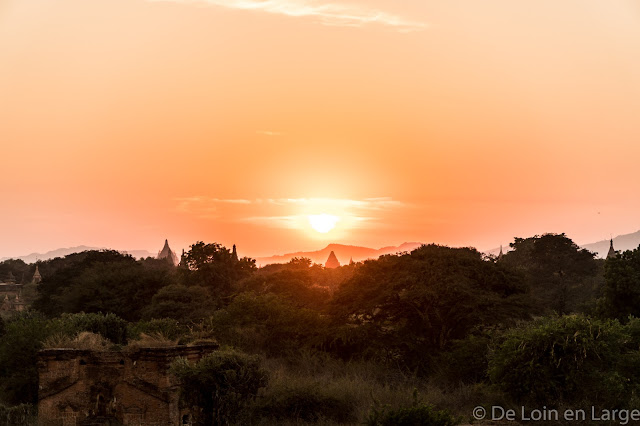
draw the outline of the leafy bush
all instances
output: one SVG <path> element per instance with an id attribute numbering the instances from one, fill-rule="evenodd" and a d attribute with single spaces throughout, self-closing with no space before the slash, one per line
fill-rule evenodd
<path id="1" fill-rule="evenodd" d="M 354 412 L 355 404 L 354 398 L 343 395 L 332 395 L 317 384 L 304 387 L 284 386 L 270 391 L 257 405 L 256 414 L 263 418 L 268 418 L 280 421 L 284 420 L 314 422 L 321 420 L 328 420 L 341 423 L 356 421 Z"/>
<path id="2" fill-rule="evenodd" d="M 103 314 L 101 313 L 79 313 L 75 314 L 63 314 L 60 318 L 53 320 L 53 324 L 58 327 L 63 334 L 73 335 L 84 331 L 99 334 L 105 338 L 116 344 L 126 344 L 127 338 L 127 321 L 112 313 Z"/>
<path id="3" fill-rule="evenodd" d="M 614 320 L 602 321 L 579 315 L 554 318 L 546 318 L 523 327 L 509 330 L 490 356 L 489 373 L 492 381 L 518 401 L 528 401 L 539 405 L 556 406 L 560 404 L 571 404 L 597 405 L 615 408 L 627 405 L 639 383 L 640 359 L 637 349 L 638 341 L 633 342 L 631 330 Z"/>
<path id="4" fill-rule="evenodd" d="M 37 403 L 38 381 L 38 374 L 36 365 L 38 352 L 42 347 L 42 342 L 51 332 L 51 326 L 43 315 L 32 312 L 25 312 L 17 315 L 7 322 L 5 334 L 0 340 L 0 400 L 10 404 L 31 403 Z"/>
<path id="5" fill-rule="evenodd" d="M 242 407 L 256 396 L 259 388 L 266 386 L 268 379 L 268 373 L 261 368 L 259 358 L 233 350 L 228 349 L 217 351 L 204 357 L 196 365 L 189 363 L 185 358 L 180 358 L 171 365 L 171 372 L 177 376 L 181 384 L 181 399 L 184 404 L 190 407 L 199 407 L 194 413 L 195 424 L 209 425 L 214 424 L 227 424 L 233 422 L 239 414 Z"/>
<path id="6" fill-rule="evenodd" d="M 436 376 L 447 382 L 454 384 L 461 383 L 474 383 L 485 382 L 487 379 L 488 359 L 487 359 L 491 337 L 489 333 L 482 334 L 472 334 L 463 339 L 454 341 L 452 343 L 447 351 L 440 354 L 436 360 L 435 364 Z"/>
<path id="7" fill-rule="evenodd" d="M 453 426 L 460 423 L 461 419 L 455 417 L 446 410 L 437 411 L 431 406 L 419 401 L 416 390 L 414 393 L 414 401 L 412 406 L 393 409 L 388 406 L 374 407 L 364 423 L 369 426 Z"/>
<path id="8" fill-rule="evenodd" d="M 0 426 L 29 426 L 37 424 L 37 409 L 34 405 L 22 404 L 11 407 L 6 407 L 0 403 Z"/>

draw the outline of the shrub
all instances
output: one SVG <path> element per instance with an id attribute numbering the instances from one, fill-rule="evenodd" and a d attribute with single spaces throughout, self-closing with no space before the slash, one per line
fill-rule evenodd
<path id="1" fill-rule="evenodd" d="M 37 424 L 37 410 L 34 405 L 22 404 L 11 407 L 6 407 L 0 403 L 0 426 L 29 426 Z"/>
<path id="2" fill-rule="evenodd" d="M 263 418 L 268 418 L 280 421 L 284 420 L 314 422 L 321 420 L 328 420 L 341 423 L 356 421 L 354 412 L 355 404 L 354 398 L 343 395 L 332 395 L 317 383 L 305 387 L 287 386 L 275 389 L 268 393 L 257 405 L 256 414 Z"/>
<path id="3" fill-rule="evenodd" d="M 419 401 L 416 390 L 414 393 L 414 401 L 412 406 L 392 409 L 388 406 L 374 407 L 364 423 L 369 426 L 453 426 L 460 423 L 461 419 L 455 417 L 445 410 L 436 411 L 433 407 Z"/>
<path id="4" fill-rule="evenodd" d="M 637 351 L 637 341 L 632 343 L 630 331 L 615 320 L 602 321 L 579 315 L 555 318 L 546 318 L 523 327 L 508 331 L 490 356 L 489 372 L 491 379 L 505 392 L 521 402 L 528 401 L 539 405 L 556 406 L 560 404 L 580 404 L 605 406 L 610 409 L 627 405 L 638 385 L 640 358 Z"/>
<path id="5" fill-rule="evenodd" d="M 196 365 L 189 363 L 185 358 L 180 358 L 172 363 L 171 370 L 180 380 L 181 388 L 181 399 L 184 404 L 190 407 L 197 407 L 194 413 L 194 419 L 197 424 L 211 425 L 232 423 L 236 418 L 245 404 L 255 398 L 259 388 L 266 386 L 268 379 L 267 372 L 261 368 L 259 358 L 233 350 L 228 349 L 217 351 L 204 357 Z"/>
<path id="6" fill-rule="evenodd" d="M 463 339 L 454 341 L 450 346 L 449 350 L 440 354 L 436 360 L 434 369 L 438 377 L 451 384 L 464 383 L 472 383 L 485 382 L 487 379 L 488 360 L 487 359 L 489 347 L 491 340 L 491 336 L 487 333 L 478 335 L 474 334 L 470 335 Z"/>
<path id="7" fill-rule="evenodd" d="M 42 342 L 51 332 L 49 323 L 43 315 L 33 312 L 25 312 L 17 315 L 7 322 L 5 334 L 0 340 L 0 400 L 10 404 L 31 403 L 37 403 L 38 386 L 37 353 L 42 347 Z"/>
<path id="8" fill-rule="evenodd" d="M 103 314 L 101 313 L 78 313 L 74 314 L 62 314 L 60 318 L 52 320 L 55 326 L 59 327 L 61 333 L 72 335 L 84 331 L 99 334 L 105 338 L 116 344 L 126 344 L 127 338 L 127 321 L 112 313 Z"/>

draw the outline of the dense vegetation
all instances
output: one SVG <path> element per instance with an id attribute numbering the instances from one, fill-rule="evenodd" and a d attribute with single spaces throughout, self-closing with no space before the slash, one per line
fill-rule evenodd
<path id="1" fill-rule="evenodd" d="M 195 365 L 177 361 L 172 370 L 181 380 L 185 402 L 197 408 L 196 421 L 202 424 L 276 424 L 301 422 L 447 425 L 468 420 L 474 406 L 529 404 L 552 407 L 584 407 L 629 408 L 637 405 L 640 382 L 640 292 L 640 248 L 605 261 L 580 248 L 563 234 L 516 238 L 509 252 L 500 258 L 486 256 L 473 249 L 425 245 L 416 250 L 328 270 L 305 259 L 294 259 L 286 264 L 256 268 L 253 259 L 235 257 L 230 250 L 218 244 L 195 243 L 177 266 L 157 258 L 138 260 L 114 251 L 90 251 L 37 263 L 44 280 L 38 285 L 32 310 L 0 320 L 0 411 L 33 418 L 27 405 L 37 403 L 36 351 L 58 342 L 88 344 L 87 336 L 99 336 L 101 347 L 120 347 L 150 336 L 178 344 L 213 338 L 225 348 Z M 0 273 L 30 274 L 36 267 L 16 260 L 0 263 Z"/>

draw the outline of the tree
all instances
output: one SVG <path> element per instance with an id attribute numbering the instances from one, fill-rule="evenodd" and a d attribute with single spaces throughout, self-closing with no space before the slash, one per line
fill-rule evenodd
<path id="1" fill-rule="evenodd" d="M 256 269 L 255 260 L 246 257 L 239 259 L 228 248 L 216 243 L 206 244 L 202 242 L 197 242 L 191 246 L 190 250 L 183 255 L 179 266 L 179 270 L 183 284 L 189 286 L 201 286 L 213 290 L 216 296 L 227 296 L 231 291 L 233 283 L 252 274 Z"/>
<path id="2" fill-rule="evenodd" d="M 55 316 L 65 312 L 71 313 L 84 312 L 112 312 L 127 320 L 139 320 L 144 307 L 150 303 L 153 296 L 158 290 L 176 282 L 175 268 L 169 263 L 162 260 L 152 259 L 137 261 L 132 257 L 115 251 L 88 251 L 83 253 L 68 256 L 56 265 L 51 274 L 45 276 L 38 287 L 40 295 L 33 304 L 34 308 L 50 316 Z"/>
<path id="3" fill-rule="evenodd" d="M 474 327 L 504 322 L 526 316 L 525 311 L 524 287 L 518 277 L 499 265 L 483 259 L 481 254 L 474 249 L 464 248 L 457 249 L 428 244 L 408 254 L 384 256 L 374 261 L 366 261 L 338 291 L 332 301 L 334 318 L 347 325 L 342 344 L 348 346 L 355 342 L 361 347 L 351 348 L 364 354 L 368 351 L 375 356 L 381 356 L 387 361 L 403 363 L 411 368 L 424 367 L 428 364 L 426 356 L 433 354 L 447 347 L 452 340 L 464 338 Z"/>
<path id="4" fill-rule="evenodd" d="M 0 282 L 7 278 L 11 272 L 17 283 L 21 283 L 23 280 L 30 280 L 33 274 L 29 274 L 30 266 L 26 264 L 23 260 L 19 259 L 8 259 L 0 263 Z"/>
<path id="5" fill-rule="evenodd" d="M 516 238 L 510 245 L 513 250 L 507 253 L 497 262 L 518 271 L 524 275 L 526 283 L 530 288 L 532 297 L 536 302 L 537 309 L 542 312 L 550 310 L 562 313 L 578 310 L 579 306 L 595 296 L 596 289 L 600 283 L 598 279 L 599 269 L 598 264 L 594 258 L 595 254 L 585 249 L 581 249 L 570 239 L 564 234 L 545 234 L 528 238 Z"/>
<path id="6" fill-rule="evenodd" d="M 258 295 L 251 293 L 242 293 L 235 296 L 229 305 L 217 311 L 205 322 L 206 326 L 221 343 L 249 351 L 265 353 L 270 356 L 283 356 L 300 350 L 320 347 L 325 342 L 328 325 L 328 321 L 316 311 L 309 309 L 296 307 L 289 302 L 274 294 Z"/>
<path id="7" fill-rule="evenodd" d="M 275 294 L 297 306 L 315 309 L 320 309 L 326 305 L 330 296 L 330 287 L 318 284 L 323 280 L 326 269 L 319 265 L 313 265 L 309 258 L 294 258 L 289 263 L 269 265 L 239 283 L 240 290 L 247 292 L 253 292 L 257 294 Z"/>
<path id="8" fill-rule="evenodd" d="M 169 285 L 159 290 L 153 297 L 150 305 L 145 308 L 142 315 L 147 319 L 151 319 L 170 318 L 183 321 L 197 320 L 208 316 L 213 309 L 215 304 L 209 292 L 206 288 L 198 286 L 187 287 L 182 285 Z"/>
<path id="9" fill-rule="evenodd" d="M 603 291 L 603 296 L 598 302 L 597 311 L 602 316 L 610 318 L 617 318 L 624 322 L 630 316 L 640 317 L 640 246 L 632 251 L 629 250 L 624 252 L 619 256 L 608 258 L 605 264 L 605 285 Z"/>

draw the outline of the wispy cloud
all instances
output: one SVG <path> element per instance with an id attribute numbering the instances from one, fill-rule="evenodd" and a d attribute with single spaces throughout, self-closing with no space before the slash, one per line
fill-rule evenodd
<path id="1" fill-rule="evenodd" d="M 286 215 L 284 216 L 254 216 L 241 219 L 241 221 L 259 225 L 277 228 L 295 229 L 299 228 L 300 221 L 300 217 L 295 215 Z"/>
<path id="2" fill-rule="evenodd" d="M 201 3 L 233 9 L 257 11 L 294 17 L 309 17 L 314 18 L 324 25 L 333 26 L 361 27 L 370 24 L 377 24 L 391 27 L 402 32 L 420 31 L 427 28 L 427 24 L 406 19 L 396 15 L 379 10 L 357 5 L 306 0 L 150 0 L 154 1 L 167 1 L 189 3 Z"/>
<path id="3" fill-rule="evenodd" d="M 266 202 L 277 205 L 291 205 L 304 206 L 312 208 L 335 208 L 350 209 L 373 210 L 379 210 L 402 207 L 406 204 L 388 197 L 378 197 L 376 198 L 366 198 L 361 200 L 347 199 L 319 198 L 291 198 L 269 199 Z"/>
<path id="4" fill-rule="evenodd" d="M 189 197 L 181 197 L 173 199 L 177 202 L 176 209 L 178 212 L 194 214 L 201 218 L 214 219 L 220 217 L 217 213 L 219 209 L 218 206 L 223 204 L 236 205 L 244 205 L 251 204 L 251 200 L 239 199 L 221 199 L 203 196 L 191 196 Z"/>
<path id="5" fill-rule="evenodd" d="M 411 207 L 408 204 L 386 197 L 358 199 L 310 198 L 293 198 L 247 199 L 224 199 L 202 196 L 175 198 L 178 211 L 204 219 L 216 219 L 224 221 L 248 223 L 275 228 L 298 229 L 308 227 L 308 219 L 309 215 L 330 214 L 341 218 L 341 223 L 350 228 L 375 227 L 388 214 L 401 208 Z"/>
<path id="6" fill-rule="evenodd" d="M 265 130 L 256 131 L 257 135 L 258 134 L 269 136 L 279 136 L 283 134 L 282 132 L 273 131 Z"/>

